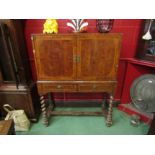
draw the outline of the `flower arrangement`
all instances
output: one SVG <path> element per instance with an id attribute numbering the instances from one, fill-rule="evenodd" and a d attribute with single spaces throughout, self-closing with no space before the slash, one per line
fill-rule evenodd
<path id="1" fill-rule="evenodd" d="M 44 27 L 43 32 L 44 33 L 58 33 L 58 24 L 56 20 L 54 19 L 46 19 L 46 20 L 43 26 Z"/>
<path id="2" fill-rule="evenodd" d="M 85 21 L 87 20 L 81 19 L 71 19 L 68 23 L 67 21 L 67 26 L 71 28 L 72 28 L 73 32 L 85 32 L 87 30 L 88 22 Z"/>

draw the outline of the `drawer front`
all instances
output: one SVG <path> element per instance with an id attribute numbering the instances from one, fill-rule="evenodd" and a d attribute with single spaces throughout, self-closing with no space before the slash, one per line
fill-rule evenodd
<path id="1" fill-rule="evenodd" d="M 78 87 L 78 91 L 81 92 L 104 92 L 113 93 L 114 92 L 116 83 L 111 83 L 107 82 L 109 83 L 99 83 L 85 84 L 79 84 Z"/>
<path id="2" fill-rule="evenodd" d="M 73 92 L 77 91 L 77 87 L 76 84 L 60 84 L 62 83 L 49 84 L 45 83 L 47 84 L 42 84 L 42 89 L 47 92 Z"/>

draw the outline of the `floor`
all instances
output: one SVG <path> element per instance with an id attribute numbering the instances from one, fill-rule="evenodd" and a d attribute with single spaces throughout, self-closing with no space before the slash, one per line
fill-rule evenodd
<path id="1" fill-rule="evenodd" d="M 20 135 L 146 135 L 148 131 L 149 127 L 149 126 L 141 122 L 139 126 L 135 127 L 130 124 L 130 121 L 131 117 L 126 114 L 127 113 L 122 112 L 115 108 L 114 107 L 113 118 L 113 126 L 109 127 L 105 127 L 105 118 L 100 116 L 55 116 L 50 119 L 50 124 L 47 128 L 42 123 L 42 118 L 41 116 L 38 123 L 33 123 L 31 126 L 30 130 L 27 132 L 18 132 L 15 134 Z M 92 111 L 96 110 L 98 111 L 101 109 L 97 108 L 91 108 L 87 109 L 82 108 L 85 110 Z M 70 110 L 82 110 L 79 108 L 66 108 L 65 110 L 69 111 Z M 60 109 L 56 109 L 58 110 L 62 110 L 62 108 Z"/>

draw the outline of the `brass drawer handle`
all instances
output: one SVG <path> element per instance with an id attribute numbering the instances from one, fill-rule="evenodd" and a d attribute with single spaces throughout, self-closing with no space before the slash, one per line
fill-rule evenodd
<path id="1" fill-rule="evenodd" d="M 63 87 L 61 85 L 57 85 L 57 89 L 59 89 Z"/>
<path id="2" fill-rule="evenodd" d="M 94 84 L 92 87 L 93 91 L 94 90 L 96 89 L 96 85 Z"/>

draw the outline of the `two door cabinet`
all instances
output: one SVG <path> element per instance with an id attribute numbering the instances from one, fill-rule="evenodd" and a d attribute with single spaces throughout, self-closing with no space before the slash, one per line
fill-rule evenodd
<path id="1" fill-rule="evenodd" d="M 48 106 L 46 106 L 43 95 L 50 92 L 106 92 L 111 94 L 108 111 L 106 116 L 107 120 L 107 124 L 109 127 L 112 123 L 111 116 L 112 111 L 112 107 L 110 103 L 112 104 L 112 96 L 115 90 L 117 82 L 117 72 L 119 60 L 120 47 L 121 43 L 121 34 L 115 34 L 111 33 L 107 34 L 91 33 L 75 33 L 71 34 L 32 34 L 33 51 L 35 60 L 36 71 L 37 75 L 37 85 L 38 91 L 41 97 L 41 102 L 42 110 L 44 118 L 45 125 L 48 125 L 48 119 L 49 115 L 54 114 L 54 111 L 50 112 Z"/>

